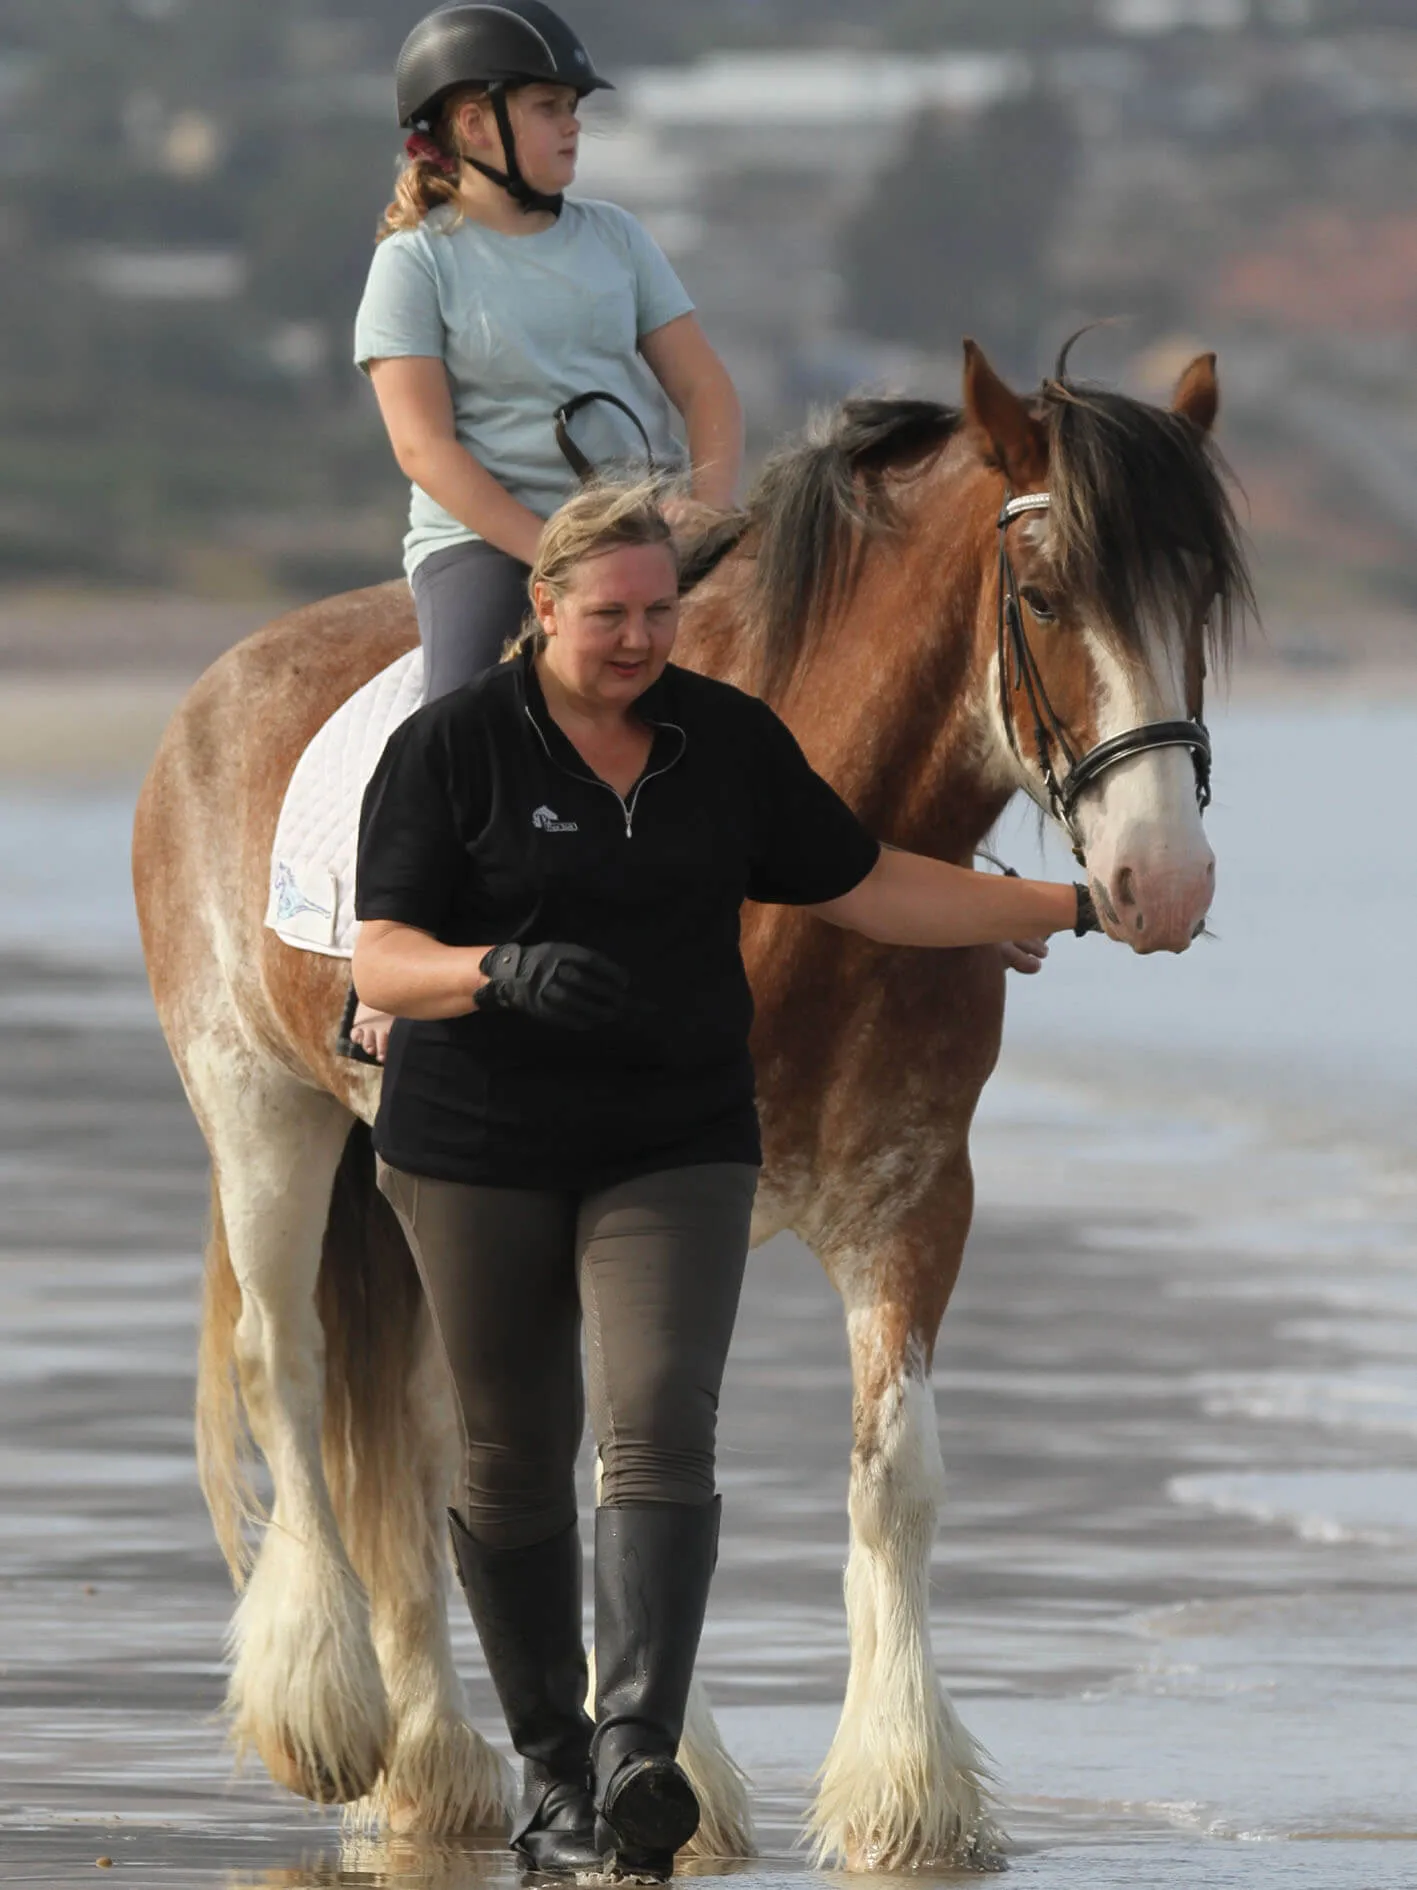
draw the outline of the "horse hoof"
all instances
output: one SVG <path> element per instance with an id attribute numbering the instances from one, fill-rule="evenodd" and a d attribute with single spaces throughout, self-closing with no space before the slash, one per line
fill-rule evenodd
<path id="1" fill-rule="evenodd" d="M 257 1750 L 273 1781 L 294 1794 L 321 1805 L 339 1804 L 362 1798 L 372 1790 L 382 1770 L 382 1753 L 372 1752 L 338 1772 L 313 1753 L 298 1751 L 290 1739 L 282 1738 L 272 1742 L 259 1742 Z"/>
<path id="2" fill-rule="evenodd" d="M 499 1849 L 506 1844 L 510 1820 L 503 1814 L 472 1815 L 451 1829 L 429 1829 L 430 1820 L 426 1806 L 418 1802 L 387 1800 L 379 1806 L 386 1833 L 392 1839 L 418 1839 L 476 1844 L 477 1848 Z"/>
<path id="3" fill-rule="evenodd" d="M 465 1842 L 474 1837 L 496 1848 L 506 1842 L 510 1822 L 511 1778 L 505 1763 L 468 1722 L 456 1714 L 442 1713 L 418 1726 L 397 1729 L 384 1771 L 368 1800 L 353 1808 L 354 1824 L 394 1836 Z"/>

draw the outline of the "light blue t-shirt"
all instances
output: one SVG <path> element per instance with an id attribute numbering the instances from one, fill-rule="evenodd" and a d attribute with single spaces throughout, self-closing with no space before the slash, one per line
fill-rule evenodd
<path id="1" fill-rule="evenodd" d="M 576 489 L 577 480 L 555 441 L 554 410 L 576 394 L 595 388 L 619 395 L 643 421 L 657 467 L 681 467 L 686 456 L 672 426 L 673 408 L 636 349 L 640 338 L 692 310 L 693 304 L 660 248 L 630 213 L 605 201 L 567 200 L 555 224 L 541 233 L 511 237 L 438 208 L 416 230 L 398 232 L 377 244 L 355 326 L 355 360 L 362 369 L 374 358 L 438 356 L 448 371 L 458 440 L 526 507 L 546 518 Z M 627 418 L 607 403 L 597 401 L 576 416 L 570 428 L 576 442 L 596 467 L 644 466 L 644 446 Z M 477 537 L 414 484 L 404 551 L 408 574 L 430 553 Z"/>

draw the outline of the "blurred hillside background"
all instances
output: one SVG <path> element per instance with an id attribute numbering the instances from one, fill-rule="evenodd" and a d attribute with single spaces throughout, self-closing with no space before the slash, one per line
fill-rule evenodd
<path id="1" fill-rule="evenodd" d="M 676 262 L 745 395 L 756 456 L 817 405 L 864 384 L 956 396 L 960 335 L 972 332 L 1019 382 L 1035 382 L 1073 327 L 1116 316 L 1079 346 L 1076 369 L 1158 397 L 1200 346 L 1220 351 L 1226 449 L 1244 484 L 1268 610 L 1270 663 L 1323 672 L 1363 653 L 1401 660 L 1417 614 L 1417 0 L 874 0 L 575 0 L 567 9 L 620 89 L 589 104 L 579 191 L 616 198 L 642 216 Z M 180 644 L 220 646 L 275 605 L 396 575 L 406 494 L 349 351 L 350 326 L 401 140 L 392 122 L 391 62 L 426 0 L 4 0 L 0 44 L 0 664 L 161 668 Z"/>

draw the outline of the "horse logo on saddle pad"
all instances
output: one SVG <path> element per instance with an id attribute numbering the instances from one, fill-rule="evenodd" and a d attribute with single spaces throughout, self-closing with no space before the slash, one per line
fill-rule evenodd
<path id="1" fill-rule="evenodd" d="M 353 909 L 358 818 L 364 790 L 390 734 L 422 702 L 424 657 L 417 647 L 380 672 L 336 709 L 307 747 L 293 771 L 278 821 L 272 855 L 269 899 L 265 921 L 287 944 L 326 956 L 351 957 L 356 927 Z"/>

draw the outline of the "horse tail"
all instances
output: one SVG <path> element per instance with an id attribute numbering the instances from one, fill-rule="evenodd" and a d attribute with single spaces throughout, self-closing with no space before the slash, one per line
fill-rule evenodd
<path id="1" fill-rule="evenodd" d="M 369 1126 L 356 1120 L 348 1136 L 334 1180 L 317 1289 L 317 1302 L 326 1345 L 322 1447 L 325 1475 L 340 1532 L 354 1568 L 366 1585 L 394 1594 L 413 1594 L 426 1584 L 426 1570 L 444 1552 L 442 1542 L 431 1542 L 432 1514 L 440 1512 L 447 1493 L 439 1490 L 435 1504 L 428 1501 L 427 1414 L 415 1410 L 415 1400 L 428 1389 L 416 1382 L 423 1294 L 405 1238 L 391 1207 L 377 1188 Z"/>
<path id="2" fill-rule="evenodd" d="M 236 1361 L 235 1334 L 241 1308 L 240 1288 L 230 1258 L 219 1192 L 213 1175 L 210 1231 L 206 1249 L 202 1315 L 198 1354 L 196 1400 L 196 1450 L 199 1481 L 219 1545 L 238 1590 L 242 1588 L 253 1561 L 250 1527 L 264 1519 L 265 1511 L 253 1483 L 254 1446 L 246 1420 Z"/>

